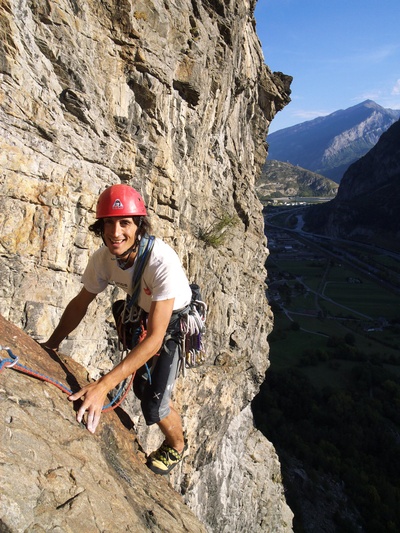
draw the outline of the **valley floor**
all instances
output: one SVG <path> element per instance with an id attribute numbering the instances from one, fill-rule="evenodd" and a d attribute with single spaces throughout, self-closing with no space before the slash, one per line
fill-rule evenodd
<path id="1" fill-rule="evenodd" d="M 288 501 L 295 514 L 295 531 L 300 533 L 348 531 L 373 532 L 399 531 L 400 527 L 400 467 L 398 459 L 400 455 L 400 256 L 377 248 L 345 241 L 334 241 L 302 232 L 301 207 L 267 207 L 265 227 L 270 255 L 267 261 L 267 296 L 274 313 L 274 328 L 269 337 L 271 366 L 258 396 L 252 404 L 257 426 L 276 447 L 281 460 Z"/>

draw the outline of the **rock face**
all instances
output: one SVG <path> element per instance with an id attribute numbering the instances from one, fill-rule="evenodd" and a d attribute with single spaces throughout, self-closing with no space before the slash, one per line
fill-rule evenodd
<path id="1" fill-rule="evenodd" d="M 4 369 L 0 376 L 0 413 L 2 424 L 0 458 L 0 531 L 5 532 L 36 531 L 91 532 L 117 532 L 124 531 L 139 532 L 158 531 L 205 533 L 206 530 L 164 478 L 154 476 L 143 463 L 144 455 L 140 453 L 135 435 L 124 427 L 117 415 L 117 411 L 103 414 L 99 430 L 94 436 L 76 422 L 73 407 L 64 394 L 52 385 L 11 369 Z M 69 386 L 76 380 L 81 386 L 88 382 L 85 369 L 68 357 L 51 357 L 36 343 L 0 316 L 0 331 L 2 342 L 6 342 L 15 355 L 21 356 L 18 363 Z M 2 361 L 9 357 L 7 352 L 0 351 Z"/>
<path id="2" fill-rule="evenodd" d="M 286 531 L 291 529 L 291 514 L 285 503 L 274 450 L 252 426 L 248 405 L 258 389 L 268 365 L 267 335 L 272 328 L 272 316 L 264 294 L 266 252 L 261 209 L 254 188 L 266 155 L 265 138 L 270 120 L 289 100 L 290 78 L 265 67 L 255 28 L 253 0 L 152 0 L 140 1 L 4 0 L 0 5 L 2 39 L 0 45 L 0 125 L 1 131 L 0 264 L 2 279 L 0 311 L 5 318 L 36 339 L 43 340 L 51 333 L 68 301 L 77 293 L 88 257 L 100 244 L 86 229 L 94 219 L 94 207 L 99 193 L 110 184 L 124 182 L 136 187 L 145 198 L 156 234 L 171 243 L 181 258 L 190 280 L 199 283 L 209 307 L 206 364 L 178 382 L 175 400 L 182 413 L 189 443 L 189 455 L 182 468 L 171 476 L 171 483 L 209 528 L 261 531 Z M 93 303 L 85 320 L 63 344 L 61 350 L 86 367 L 92 379 L 111 369 L 118 357 L 110 309 L 112 301 L 121 296 L 112 286 Z M 159 444 L 159 433 L 144 426 L 133 396 L 124 403 L 124 410 L 132 418 L 145 453 Z"/>
<path id="3" fill-rule="evenodd" d="M 336 198 L 326 204 L 309 208 L 304 218 L 306 229 L 334 237 L 349 239 L 364 242 L 393 250 L 399 251 L 400 221 L 398 215 L 398 208 L 400 197 L 400 121 L 397 121 L 383 134 L 376 145 L 363 157 L 349 167 L 342 179 Z"/>

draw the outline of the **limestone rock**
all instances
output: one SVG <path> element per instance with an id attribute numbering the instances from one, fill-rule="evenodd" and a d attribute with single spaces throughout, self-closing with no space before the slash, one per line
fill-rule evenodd
<path id="1" fill-rule="evenodd" d="M 229 533 L 232 529 L 232 524 L 235 524 L 235 531 L 254 531 L 258 532 L 271 531 L 291 532 L 292 514 L 287 505 L 282 505 L 278 513 L 276 506 L 278 501 L 284 500 L 279 460 L 272 446 L 254 426 L 250 407 L 248 407 L 232 420 L 216 454 L 215 462 L 201 467 L 194 475 L 195 481 L 194 488 L 188 500 L 189 505 L 204 522 L 214 524 L 214 531 Z M 253 516 L 257 516 L 256 522 Z"/>
<path id="2" fill-rule="evenodd" d="M 10 532 L 30 531 L 97 532 L 129 531 L 134 532 L 206 532 L 205 528 L 193 514 L 165 479 L 152 473 L 144 464 L 144 455 L 139 450 L 135 434 L 123 426 L 121 410 L 103 414 L 99 429 L 94 435 L 88 432 L 83 425 L 76 422 L 73 404 L 68 401 L 66 395 L 53 385 L 12 369 L 5 368 L 0 375 L 0 415 L 2 424 L 0 458 L 0 530 Z M 18 363 L 74 389 L 87 383 L 87 371 L 67 356 L 50 356 L 38 344 L 0 317 L 0 333 L 2 341 L 20 358 Z M 8 353 L 2 350 L 0 356 L 2 360 L 9 358 Z"/>
<path id="3" fill-rule="evenodd" d="M 100 244 L 86 229 L 94 220 L 94 207 L 99 193 L 110 184 L 124 182 L 136 187 L 144 196 L 156 233 L 176 248 L 191 281 L 198 283 L 209 306 L 206 364 L 176 385 L 176 402 L 182 413 L 190 447 L 188 460 L 170 479 L 189 504 L 196 499 L 197 471 L 201 468 L 213 477 L 220 460 L 217 453 L 224 439 L 240 439 L 228 430 L 235 419 L 248 426 L 248 416 L 241 415 L 258 390 L 268 366 L 267 336 L 272 327 L 272 315 L 265 297 L 265 261 L 267 254 L 261 207 L 254 188 L 266 156 L 266 133 L 275 113 L 289 102 L 290 78 L 280 73 L 271 73 L 264 61 L 254 22 L 255 0 L 152 0 L 140 1 L 3 0 L 0 6 L 0 182 L 0 270 L 3 281 L 0 296 L 0 314 L 39 341 L 48 338 L 67 303 L 80 289 L 80 278 L 89 256 Z M 118 357 L 111 315 L 111 302 L 122 295 L 111 286 L 92 305 L 86 318 L 62 345 L 62 351 L 84 366 L 94 379 L 111 369 Z M 148 453 L 160 436 L 144 427 L 135 401 L 131 396 L 123 407 L 135 424 L 142 447 Z M 270 481 L 270 467 L 276 455 L 267 445 L 265 460 L 256 464 L 257 473 L 263 471 L 250 489 L 262 493 Z M 282 494 L 273 490 L 275 500 L 269 503 L 270 523 L 279 523 L 285 501 Z M 224 500 L 224 513 L 232 531 L 236 531 L 236 516 L 213 480 L 217 499 Z M 211 510 L 202 509 L 208 528 L 214 529 L 216 519 Z M 247 523 L 260 524 L 259 517 L 247 506 Z M 234 483 L 243 481 L 244 472 L 238 471 Z M 221 219 L 236 222 L 220 227 Z M 233 443 L 232 450 L 241 450 L 239 442 Z M 212 499 L 204 495 L 204 506 Z"/>

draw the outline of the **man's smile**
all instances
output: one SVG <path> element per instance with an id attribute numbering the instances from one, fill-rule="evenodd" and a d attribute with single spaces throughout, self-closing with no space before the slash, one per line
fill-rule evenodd
<path id="1" fill-rule="evenodd" d="M 118 249 L 123 248 L 127 241 L 128 240 L 124 238 L 118 239 L 108 238 L 110 245 L 112 248 L 113 249 Z"/>
<path id="2" fill-rule="evenodd" d="M 136 225 L 131 217 L 108 217 L 104 219 L 104 232 L 103 237 L 108 248 L 111 253 L 117 256 L 124 256 L 133 246 L 135 242 L 137 229 Z"/>

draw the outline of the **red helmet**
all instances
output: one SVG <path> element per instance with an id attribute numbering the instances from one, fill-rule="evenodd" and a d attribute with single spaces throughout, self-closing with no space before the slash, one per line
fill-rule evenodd
<path id="1" fill-rule="evenodd" d="M 117 184 L 105 189 L 99 196 L 96 209 L 96 217 L 97 219 L 101 218 L 119 216 L 146 216 L 147 214 L 146 208 L 142 197 L 135 189 L 130 186 L 123 184 Z"/>

